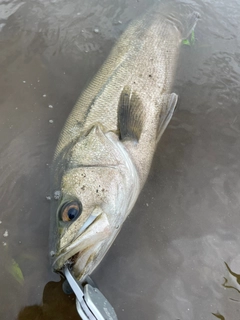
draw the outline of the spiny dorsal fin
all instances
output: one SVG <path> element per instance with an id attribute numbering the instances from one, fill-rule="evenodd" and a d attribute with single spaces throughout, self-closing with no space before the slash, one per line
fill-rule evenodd
<path id="1" fill-rule="evenodd" d="M 123 140 L 129 139 L 130 140 L 139 140 L 142 131 L 144 118 L 143 107 L 142 103 L 136 92 L 132 91 L 129 86 L 125 86 L 120 96 L 119 104 L 118 109 L 118 125 L 120 132 L 120 139 Z"/>

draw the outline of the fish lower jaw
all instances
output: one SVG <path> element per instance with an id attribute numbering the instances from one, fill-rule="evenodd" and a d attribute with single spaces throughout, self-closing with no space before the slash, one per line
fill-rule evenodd
<path id="1" fill-rule="evenodd" d="M 91 255 L 93 250 L 90 248 L 88 248 L 83 251 L 79 251 L 76 253 L 72 252 L 74 253 L 69 252 L 67 257 L 64 255 L 59 257 L 53 264 L 53 268 L 55 272 L 61 272 L 65 265 L 68 265 L 73 272 L 75 277 L 79 280 L 83 278 L 86 274 L 84 272 L 85 268 L 86 270 L 87 263 Z M 88 254 L 88 250 L 92 250 L 89 252 Z"/>
<path id="2" fill-rule="evenodd" d="M 73 265 L 72 264 L 72 269 L 75 277 L 79 280 L 82 280 L 88 275 L 95 269 L 97 257 L 99 250 L 101 246 L 101 243 L 97 245 L 95 245 L 82 252 L 79 252 L 77 256 L 75 257 L 75 261 Z"/>
<path id="3" fill-rule="evenodd" d="M 53 270 L 60 271 L 65 264 L 71 264 L 73 268 L 74 272 L 78 279 L 83 276 L 92 271 L 95 267 L 95 257 L 99 251 L 104 241 L 107 241 L 113 232 L 113 230 L 110 225 L 106 214 L 102 213 L 89 227 L 70 244 L 63 249 L 58 255 L 56 259 L 53 264 Z M 78 275 L 81 274 L 81 276 Z"/>
<path id="4" fill-rule="evenodd" d="M 82 280 L 86 276 L 92 272 L 96 265 L 96 258 L 101 248 L 104 239 L 100 240 L 94 243 L 83 246 L 80 249 L 78 245 L 70 251 L 60 254 L 53 264 L 53 268 L 55 272 L 60 272 L 65 265 L 69 265 L 73 272 L 77 280 Z"/>
<path id="5" fill-rule="evenodd" d="M 78 281 L 81 281 L 95 269 L 97 257 L 99 251 L 101 247 L 101 241 L 99 244 L 90 246 L 82 251 L 80 251 L 76 253 L 71 256 L 66 260 L 60 264 L 56 264 L 56 271 L 60 271 L 63 267 L 65 265 L 69 265 L 75 277 Z"/>

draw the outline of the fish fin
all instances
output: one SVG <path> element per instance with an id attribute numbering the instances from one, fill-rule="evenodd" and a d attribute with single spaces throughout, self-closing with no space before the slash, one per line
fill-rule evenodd
<path id="1" fill-rule="evenodd" d="M 181 26 L 179 26 L 180 32 L 181 30 L 182 38 L 183 40 L 188 38 L 192 32 L 194 30 L 198 20 L 200 19 L 200 15 L 199 13 L 194 11 L 190 15 L 189 13 L 184 21 L 184 23 L 181 23 Z"/>
<path id="2" fill-rule="evenodd" d="M 176 12 L 177 8 L 172 9 L 174 11 L 169 14 L 164 14 L 166 21 L 167 21 L 175 26 L 179 31 L 181 35 L 182 40 L 187 39 L 190 35 L 194 29 L 196 25 L 198 20 L 200 19 L 200 15 L 199 13 L 195 11 L 190 13 L 186 13 L 186 12 L 179 15 L 179 10 L 181 13 L 181 5 L 178 12 Z"/>
<path id="3" fill-rule="evenodd" d="M 166 128 L 172 117 L 178 100 L 178 95 L 174 93 L 170 94 L 165 96 L 167 97 L 164 97 L 164 102 L 162 108 L 161 106 L 161 111 L 159 117 L 159 122 L 156 141 L 158 142 Z"/>
<path id="4" fill-rule="evenodd" d="M 119 102 L 118 111 L 118 125 L 120 133 L 120 140 L 132 140 L 139 141 L 142 132 L 144 117 L 143 106 L 141 101 L 136 92 L 132 91 L 129 86 L 125 86 L 122 91 Z"/>

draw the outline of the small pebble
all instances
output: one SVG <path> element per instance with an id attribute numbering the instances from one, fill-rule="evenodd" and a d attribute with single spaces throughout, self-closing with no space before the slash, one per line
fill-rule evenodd
<path id="1" fill-rule="evenodd" d="M 51 123 L 55 122 L 53 120 L 49 120 L 49 123 L 53 124 Z"/>
<path id="2" fill-rule="evenodd" d="M 23 81 L 23 83 L 26 83 L 26 81 Z"/>
<path id="3" fill-rule="evenodd" d="M 3 235 L 4 237 L 8 237 L 8 230 L 6 230 Z"/>
<path id="4" fill-rule="evenodd" d="M 47 95 L 45 94 L 43 95 L 44 99 Z"/>
<path id="5" fill-rule="evenodd" d="M 147 204 L 146 202 L 146 206 L 149 206 L 148 202 Z"/>
<path id="6" fill-rule="evenodd" d="M 2 222 L 3 221 L 0 221 L 0 225 Z"/>
<path id="7" fill-rule="evenodd" d="M 47 195 L 49 196 L 46 196 L 46 198 L 49 202 L 51 200 L 51 196 Z"/>
<path id="8" fill-rule="evenodd" d="M 39 82 L 40 82 L 40 80 L 36 81 Z"/>
<path id="9" fill-rule="evenodd" d="M 99 29 L 97 28 L 95 28 L 94 31 L 95 33 L 99 33 Z"/>
<path id="10" fill-rule="evenodd" d="M 6 242 L 2 242 L 3 246 L 6 246 L 8 244 Z"/>
<path id="11" fill-rule="evenodd" d="M 48 106 L 49 108 L 53 108 L 53 106 L 51 105 Z"/>
<path id="12" fill-rule="evenodd" d="M 22 244 L 22 241 L 18 241 L 19 244 Z"/>

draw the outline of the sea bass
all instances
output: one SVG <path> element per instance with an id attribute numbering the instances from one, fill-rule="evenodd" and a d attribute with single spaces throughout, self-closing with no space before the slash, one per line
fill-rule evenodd
<path id="1" fill-rule="evenodd" d="M 68 118 L 60 136 L 54 157 L 53 166 L 53 176 L 54 194 L 51 231 L 53 240 L 51 254 L 53 262 L 53 269 L 58 272 L 66 263 L 70 263 L 75 277 L 80 280 L 93 271 L 103 258 L 113 242 L 134 205 L 147 178 L 156 147 L 173 114 L 177 101 L 177 95 L 171 92 L 171 87 L 174 75 L 181 40 L 188 37 L 195 26 L 198 17 L 197 13 L 179 15 L 177 6 L 172 12 L 167 13 L 155 7 L 130 25 L 117 42 L 106 61 L 88 86 L 82 93 L 74 108 Z"/>

